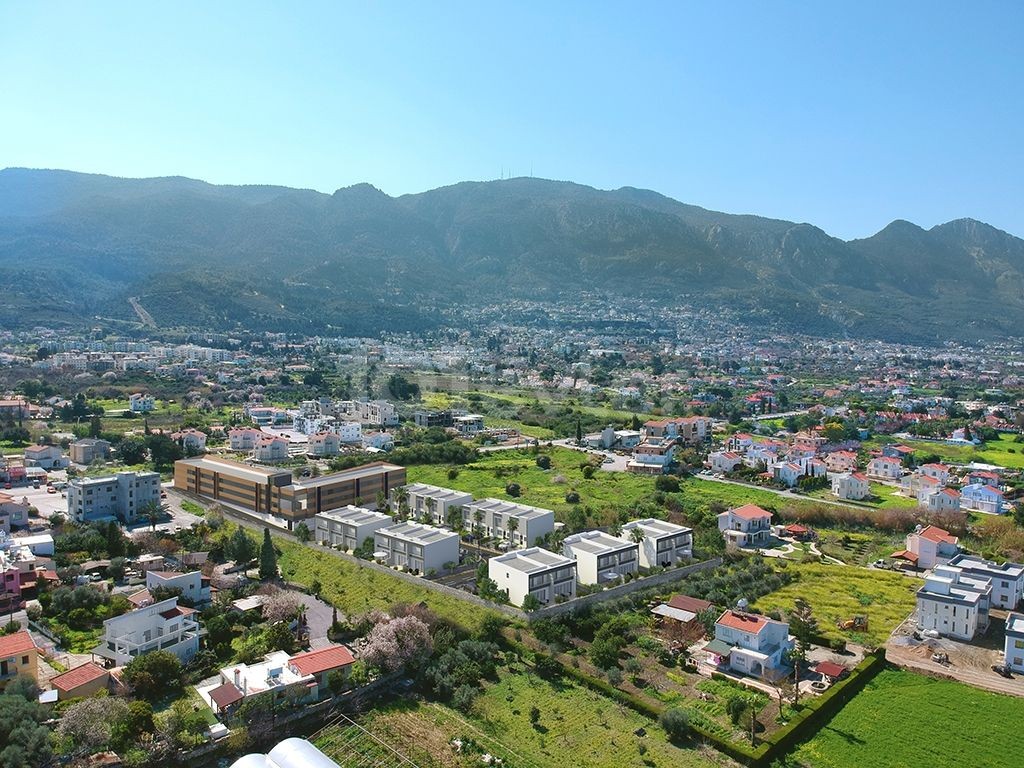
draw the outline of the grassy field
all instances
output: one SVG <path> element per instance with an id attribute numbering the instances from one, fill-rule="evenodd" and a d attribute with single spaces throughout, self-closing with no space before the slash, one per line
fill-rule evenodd
<path id="1" fill-rule="evenodd" d="M 408 481 L 428 483 L 472 493 L 475 498 L 493 497 L 505 499 L 511 498 L 505 493 L 506 484 L 514 482 L 521 486 L 520 502 L 560 511 L 568 510 L 573 505 L 565 501 L 566 494 L 573 489 L 580 494 L 581 502 L 599 509 L 635 504 L 654 493 L 654 482 L 652 478 L 629 474 L 598 471 L 589 481 L 583 476 L 581 465 L 588 462 L 587 454 L 563 448 L 554 448 L 547 452 L 552 461 L 551 470 L 542 470 L 536 464 L 536 456 L 529 450 L 498 451 L 485 454 L 476 462 L 459 468 L 459 475 L 454 479 L 448 479 L 446 466 L 428 465 L 407 467 Z M 554 482 L 560 476 L 566 478 L 564 483 Z"/>
<path id="2" fill-rule="evenodd" d="M 1013 768 L 1020 765 L 1024 751 L 1024 731 L 1020 727 L 1024 714 L 1024 699 L 985 692 L 953 681 L 938 680 L 899 670 L 887 670 L 882 672 L 809 741 L 802 744 L 782 763 L 787 768 L 859 768 L 866 765 L 875 768 L 963 768 L 968 765 L 989 768 Z"/>
<path id="3" fill-rule="evenodd" d="M 988 441 L 978 448 L 928 441 L 910 439 L 898 441 L 914 449 L 919 454 L 937 454 L 941 460 L 957 464 L 965 464 L 974 461 L 998 465 L 1015 469 L 1024 469 L 1024 443 L 1017 443 L 1015 435 L 1000 433 L 996 440 Z M 885 444 L 896 442 L 895 438 L 879 438 L 866 442 L 864 447 L 880 447 Z"/>
<path id="4" fill-rule="evenodd" d="M 843 501 L 847 504 L 877 509 L 904 508 L 916 507 L 918 503 L 915 499 L 898 495 L 898 488 L 880 483 L 870 482 L 870 489 L 873 496 L 859 502 Z M 832 493 L 830 488 L 821 488 L 807 494 L 809 498 L 815 498 L 836 501 L 836 497 Z"/>
<path id="5" fill-rule="evenodd" d="M 724 766 L 736 765 L 712 750 L 674 747 L 659 726 L 651 720 L 577 684 L 567 681 L 549 683 L 529 674 L 523 664 L 503 669 L 499 682 L 489 683 L 467 716 L 437 703 L 400 703 L 376 709 L 361 720 L 364 727 L 422 768 L 461 768 L 481 765 L 480 751 L 500 757 L 506 765 L 518 768 L 546 768 L 550 766 L 585 766 L 589 768 L 618 768 Z M 456 755 L 449 743 L 456 738 L 477 743 L 477 753 Z M 332 744 L 342 740 L 333 734 L 316 741 L 330 756 Z M 541 711 L 537 727 L 530 724 L 529 713 L 533 705 Z M 635 735 L 642 727 L 645 736 Z"/>
<path id="6" fill-rule="evenodd" d="M 898 534 L 890 534 L 875 530 L 850 531 L 824 528 L 816 528 L 818 548 L 825 554 L 838 559 L 849 565 L 865 566 L 877 559 L 890 556 L 894 551 L 904 548 L 904 537 Z"/>
<path id="7" fill-rule="evenodd" d="M 482 607 L 408 582 L 404 580 L 299 544 L 278 538 L 274 541 L 281 550 L 279 565 L 286 579 L 309 586 L 316 579 L 322 584 L 322 597 L 340 610 L 344 614 L 350 615 L 362 613 L 372 608 L 386 609 L 397 603 L 425 603 L 434 612 L 459 624 L 472 631 L 476 630 L 489 611 Z"/>
<path id="8" fill-rule="evenodd" d="M 793 582 L 756 600 L 755 606 L 766 613 L 774 608 L 784 612 L 792 609 L 797 598 L 803 598 L 809 602 L 818 621 L 821 633 L 827 637 L 842 637 L 855 642 L 876 646 L 883 644 L 891 631 L 910 614 L 915 605 L 915 591 L 921 584 L 915 579 L 888 571 L 874 570 L 850 566 L 796 563 L 791 563 L 787 566 L 799 575 Z M 848 619 L 858 614 L 868 615 L 869 631 L 858 633 L 839 630 L 836 626 L 836 621 Z"/>

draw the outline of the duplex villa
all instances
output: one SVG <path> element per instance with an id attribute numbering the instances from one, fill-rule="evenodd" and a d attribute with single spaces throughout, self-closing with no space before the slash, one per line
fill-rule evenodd
<path id="1" fill-rule="evenodd" d="M 309 436 L 308 441 L 308 451 L 309 455 L 324 457 L 336 456 L 340 453 L 341 443 L 340 435 L 336 433 L 328 431 L 322 431 Z"/>
<path id="2" fill-rule="evenodd" d="M 892 481 L 897 481 L 903 476 L 903 467 L 901 461 L 897 458 L 885 455 L 870 459 L 867 468 L 867 476 L 878 479 Z"/>
<path id="3" fill-rule="evenodd" d="M 421 483 L 413 483 L 405 486 L 407 506 L 412 517 L 436 525 L 443 525 L 447 523 L 449 511 L 456 506 L 462 508 L 473 501 L 473 496 L 468 493 Z M 393 500 L 392 507 L 397 509 L 397 505 Z"/>
<path id="4" fill-rule="evenodd" d="M 925 579 L 925 584 L 917 591 L 917 624 L 925 630 L 934 630 L 945 636 L 966 641 L 973 640 L 978 631 L 984 631 L 989 626 L 989 611 L 992 589 L 989 579 L 970 575 L 958 569 L 939 564 Z"/>
<path id="5" fill-rule="evenodd" d="M 194 609 L 178 605 L 178 597 L 162 600 L 104 621 L 104 641 L 92 652 L 111 661 L 117 666 L 122 666 L 137 656 L 156 650 L 170 651 L 184 663 L 191 659 L 199 649 L 199 625 L 193 617 Z"/>
<path id="6" fill-rule="evenodd" d="M 639 565 L 644 568 L 667 567 L 692 558 L 692 529 L 669 522 L 651 518 L 628 522 L 623 526 L 619 538 L 625 541 L 634 541 L 635 531 L 639 531 L 644 535 L 639 544 Z"/>
<path id="7" fill-rule="evenodd" d="M 715 623 L 715 638 L 704 649 L 709 653 L 711 662 L 716 666 L 725 666 L 737 672 L 759 678 L 775 679 L 785 672 L 785 654 L 794 647 L 794 640 L 790 637 L 788 623 L 770 619 L 762 615 L 748 613 L 738 610 L 726 610 Z"/>
<path id="8" fill-rule="evenodd" d="M 264 434 L 256 440 L 253 452 L 253 458 L 257 461 L 264 463 L 274 463 L 284 461 L 289 458 L 289 444 L 287 440 L 282 437 L 269 435 Z"/>
<path id="9" fill-rule="evenodd" d="M 576 563 L 569 558 L 537 547 L 513 551 L 491 558 L 488 562 L 488 575 L 497 585 L 498 589 L 507 592 L 511 604 L 521 607 L 527 596 L 532 596 L 544 606 L 557 598 L 573 599 L 576 594 Z"/>
<path id="10" fill-rule="evenodd" d="M 1002 514 L 1006 508 L 1003 491 L 993 486 L 980 483 L 974 483 L 965 486 L 961 489 L 960 504 L 962 509 L 970 510 L 992 514 Z"/>
<path id="11" fill-rule="evenodd" d="M 111 454 L 111 442 L 97 438 L 83 438 L 70 444 L 69 449 L 71 461 L 76 464 L 86 466 L 96 461 L 107 461 Z"/>
<path id="12" fill-rule="evenodd" d="M 120 519 L 130 523 L 135 521 L 148 506 L 160 504 L 160 476 L 157 472 L 120 472 L 113 476 L 74 479 L 67 488 L 68 514 L 77 522 Z"/>
<path id="13" fill-rule="evenodd" d="M 314 517 L 314 540 L 324 545 L 347 550 L 356 550 L 368 539 L 372 540 L 375 532 L 379 529 L 393 525 L 392 517 L 382 512 L 349 505 L 343 508 L 319 513 Z"/>
<path id="14" fill-rule="evenodd" d="M 485 536 L 500 540 L 515 548 L 523 548 L 537 544 L 538 539 L 542 539 L 554 531 L 554 511 L 494 498 L 487 498 L 466 504 L 463 508 L 464 526 L 467 530 L 474 530 L 474 526 L 479 526 Z"/>
<path id="15" fill-rule="evenodd" d="M 727 544 L 742 548 L 763 546 L 769 543 L 771 539 L 771 513 L 753 504 L 747 504 L 740 507 L 728 510 L 718 515 L 718 526 L 725 538 Z"/>
<path id="16" fill-rule="evenodd" d="M 841 472 L 833 475 L 831 479 L 832 494 L 841 499 L 860 500 L 870 496 L 870 485 L 866 476 L 859 472 Z"/>
<path id="17" fill-rule="evenodd" d="M 1004 663 L 1009 666 L 1012 671 L 1019 673 L 1024 673 L 1024 615 L 1012 612 L 1007 615 L 1004 645 Z"/>
<path id="18" fill-rule="evenodd" d="M 178 443 L 186 452 L 200 452 L 206 450 L 207 434 L 195 428 L 189 428 L 174 432 L 170 435 L 171 439 Z"/>
<path id="19" fill-rule="evenodd" d="M 576 562 L 578 583 L 592 585 L 623 578 L 628 574 L 635 574 L 638 570 L 638 544 L 620 539 L 598 530 L 592 530 L 571 535 L 563 540 L 563 554 Z"/>
<path id="20" fill-rule="evenodd" d="M 133 393 L 129 395 L 129 410 L 133 413 L 149 413 L 155 409 L 155 402 L 153 397 L 147 394 L 141 393 Z"/>
<path id="21" fill-rule="evenodd" d="M 374 556 L 391 566 L 423 573 L 442 570 L 448 563 L 459 563 L 460 536 L 455 532 L 415 522 L 406 522 L 376 529 L 374 533 Z"/>

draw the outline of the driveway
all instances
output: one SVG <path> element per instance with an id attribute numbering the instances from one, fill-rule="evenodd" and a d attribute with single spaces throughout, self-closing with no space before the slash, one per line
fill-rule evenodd
<path id="1" fill-rule="evenodd" d="M 333 613 L 333 606 L 314 596 L 296 592 L 297 596 L 306 609 L 306 621 L 311 647 L 316 648 L 327 644 L 328 631 L 331 625 Z M 339 613 L 339 620 L 344 618 L 343 614 Z"/>

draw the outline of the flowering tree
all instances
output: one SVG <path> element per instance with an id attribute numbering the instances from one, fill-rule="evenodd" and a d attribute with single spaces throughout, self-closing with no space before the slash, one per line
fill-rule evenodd
<path id="1" fill-rule="evenodd" d="M 432 652 L 432 643 L 428 626 L 421 620 L 413 616 L 405 616 L 375 625 L 368 635 L 362 656 L 367 663 L 386 672 L 396 671 L 407 666 L 425 662 Z"/>
<path id="2" fill-rule="evenodd" d="M 280 621 L 289 622 L 299 614 L 300 602 L 295 594 L 284 590 L 277 590 L 265 596 L 262 611 L 263 617 L 270 623 L 275 623 Z"/>

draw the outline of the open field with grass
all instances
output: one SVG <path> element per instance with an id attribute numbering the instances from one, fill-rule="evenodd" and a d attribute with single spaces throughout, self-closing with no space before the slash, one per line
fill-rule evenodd
<path id="1" fill-rule="evenodd" d="M 1017 435 L 1000 433 L 997 439 L 988 441 L 978 448 L 948 444 L 940 441 L 918 440 L 898 440 L 888 437 L 879 437 L 866 442 L 864 447 L 880 447 L 888 443 L 900 442 L 912 448 L 919 454 L 936 454 L 944 461 L 957 464 L 965 464 L 973 461 L 998 465 L 1015 469 L 1024 469 L 1024 442 L 1016 442 Z"/>
<path id="2" fill-rule="evenodd" d="M 875 482 L 870 482 L 870 489 L 872 496 L 860 501 L 841 500 L 846 504 L 876 509 L 911 508 L 918 506 L 917 500 L 912 498 L 898 495 L 898 488 Z M 834 501 L 840 501 L 832 494 L 831 487 L 814 490 L 807 494 L 808 498 L 813 498 Z"/>
<path id="3" fill-rule="evenodd" d="M 786 566 L 798 575 L 794 581 L 756 600 L 753 605 L 764 612 L 776 609 L 786 612 L 793 608 L 797 599 L 801 597 L 809 602 L 818 621 L 821 634 L 829 638 L 838 637 L 869 646 L 879 646 L 884 643 L 890 632 L 909 615 L 915 605 L 915 591 L 922 585 L 919 580 L 893 572 L 855 567 L 812 563 L 790 563 Z M 836 626 L 836 621 L 849 619 L 858 614 L 868 616 L 869 627 L 865 633 L 839 630 Z"/>
<path id="4" fill-rule="evenodd" d="M 1024 718 L 1024 699 L 985 692 L 953 681 L 938 680 L 900 670 L 884 670 L 810 740 L 800 745 L 782 764 L 787 768 L 806 766 L 813 768 L 913 768 L 920 765 L 935 768 L 963 768 L 968 765 L 989 768 L 1016 768 L 1024 754 L 1024 731 L 1019 727 Z"/>
<path id="5" fill-rule="evenodd" d="M 580 465 L 588 463 L 588 454 L 563 448 L 544 450 L 552 459 L 551 470 L 542 470 L 536 464 L 536 455 L 530 450 L 498 451 L 482 455 L 478 461 L 458 468 L 460 474 L 454 479 L 448 479 L 448 466 L 429 465 L 407 467 L 408 481 L 428 483 L 472 493 L 476 499 L 491 496 L 504 499 L 512 498 L 505 493 L 506 485 L 513 482 L 521 486 L 520 502 L 564 512 L 574 505 L 565 501 L 566 494 L 573 489 L 580 495 L 580 503 L 600 509 L 632 504 L 643 500 L 654 492 L 653 478 L 629 474 L 597 471 L 592 479 L 585 479 Z M 564 483 L 554 481 L 560 476 L 566 479 Z"/>
<path id="6" fill-rule="evenodd" d="M 571 681 L 547 682 L 531 674 L 523 663 L 503 668 L 498 682 L 488 682 L 467 716 L 438 703 L 406 703 L 389 705 L 367 714 L 360 723 L 423 768 L 457 768 L 480 765 L 481 750 L 502 758 L 507 766 L 518 768 L 546 768 L 550 766 L 585 766 L 589 768 L 618 768 L 722 766 L 736 765 L 712 749 L 672 746 L 657 723 Z M 472 755 L 455 755 L 449 743 L 455 738 L 475 741 L 478 751 Z M 534 705 L 541 711 L 537 727 L 530 724 L 529 713 Z M 645 736 L 635 735 L 642 727 Z"/>
<path id="7" fill-rule="evenodd" d="M 308 586 L 316 579 L 322 584 L 322 597 L 346 615 L 359 614 L 373 608 L 386 609 L 397 603 L 425 603 L 432 611 L 461 625 L 474 632 L 489 611 L 472 603 L 412 584 L 396 577 L 287 540 L 276 538 L 275 542 L 282 552 L 279 561 L 281 572 L 286 579 Z"/>
<path id="8" fill-rule="evenodd" d="M 895 551 L 904 548 L 904 536 L 897 534 L 891 534 L 871 529 L 856 531 L 849 531 L 816 527 L 815 531 L 817 535 L 817 546 L 824 554 L 838 559 L 849 565 L 865 566 L 878 559 L 888 557 Z"/>

